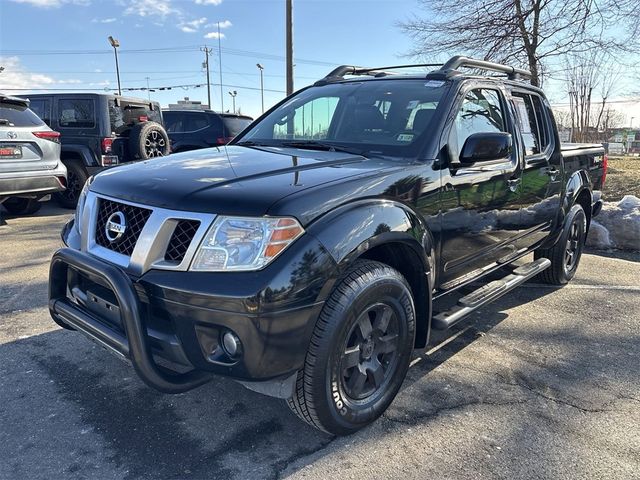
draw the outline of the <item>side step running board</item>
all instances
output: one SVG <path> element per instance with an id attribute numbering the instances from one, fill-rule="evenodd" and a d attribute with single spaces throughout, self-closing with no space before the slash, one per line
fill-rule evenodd
<path id="1" fill-rule="evenodd" d="M 514 289 L 523 283 L 547 268 L 551 265 L 550 259 L 541 258 L 532 262 L 523 265 L 513 270 L 513 272 L 501 279 L 493 281 L 483 286 L 458 300 L 457 304 L 449 310 L 441 312 L 434 316 L 432 320 L 432 327 L 437 330 L 445 330 L 450 328 L 466 316 L 486 304 L 500 297 L 506 293 Z"/>

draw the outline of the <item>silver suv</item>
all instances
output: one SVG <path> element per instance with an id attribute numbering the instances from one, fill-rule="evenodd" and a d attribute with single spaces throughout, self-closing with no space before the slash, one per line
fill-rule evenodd
<path id="1" fill-rule="evenodd" d="M 14 215 L 35 213 L 40 207 L 39 200 L 51 193 L 65 190 L 67 169 L 60 160 L 60 152 L 59 133 L 52 130 L 29 108 L 29 102 L 23 99 L 0 94 L 0 202 L 9 213 Z"/>

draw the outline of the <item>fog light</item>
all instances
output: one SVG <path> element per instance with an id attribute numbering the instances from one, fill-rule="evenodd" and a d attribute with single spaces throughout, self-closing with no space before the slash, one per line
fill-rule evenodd
<path id="1" fill-rule="evenodd" d="M 236 357 L 239 353 L 241 349 L 241 343 L 239 338 L 231 331 L 224 332 L 222 339 L 222 344 L 225 351 L 229 357 Z"/>

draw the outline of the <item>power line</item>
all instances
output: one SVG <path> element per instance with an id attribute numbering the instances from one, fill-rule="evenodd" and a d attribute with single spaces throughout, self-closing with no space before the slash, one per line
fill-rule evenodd
<path id="1" fill-rule="evenodd" d="M 64 88 L 3 88 L 3 91 L 86 91 L 117 91 L 117 88 L 106 87 L 104 88 L 72 88 L 66 87 Z M 206 83 L 202 83 L 164 86 L 152 86 L 148 89 L 158 91 L 169 90 L 181 88 L 185 90 L 191 88 L 200 88 L 206 86 Z M 232 88 L 256 91 L 260 91 L 260 87 L 252 87 L 243 85 L 223 84 L 221 86 L 225 88 Z M 147 87 L 123 87 L 121 91 L 147 91 Z M 264 89 L 264 91 L 276 93 L 285 93 L 285 90 L 269 89 Z M 220 86 L 219 83 L 211 83 L 211 86 Z"/>

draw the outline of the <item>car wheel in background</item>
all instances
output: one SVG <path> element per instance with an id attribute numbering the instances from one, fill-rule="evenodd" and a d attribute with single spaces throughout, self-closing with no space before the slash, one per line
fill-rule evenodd
<path id="1" fill-rule="evenodd" d="M 170 144 L 168 136 L 164 128 L 159 123 L 153 122 L 144 122 L 136 125 L 132 128 L 129 136 L 130 150 L 133 156 L 137 159 L 148 159 L 168 155 L 170 152 Z"/>
<path id="2" fill-rule="evenodd" d="M 3 202 L 3 207 L 7 210 L 9 214 L 14 215 L 29 215 L 37 212 L 41 207 L 41 203 L 36 199 L 16 197 L 11 197 Z"/>
<path id="3" fill-rule="evenodd" d="M 71 209 L 75 209 L 78 201 L 79 196 L 85 183 L 88 178 L 88 174 L 82 165 L 75 161 L 63 161 L 63 162 L 67 168 L 67 185 L 65 190 L 54 194 L 54 197 L 60 206 Z"/>

